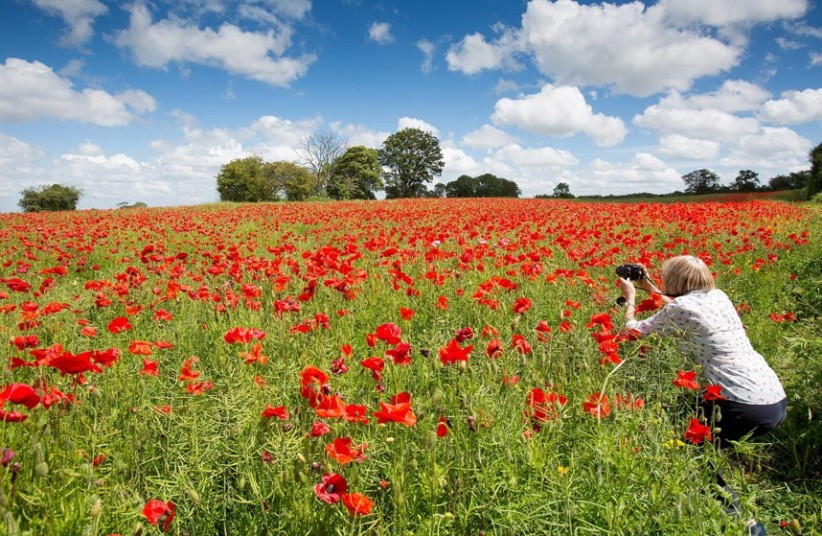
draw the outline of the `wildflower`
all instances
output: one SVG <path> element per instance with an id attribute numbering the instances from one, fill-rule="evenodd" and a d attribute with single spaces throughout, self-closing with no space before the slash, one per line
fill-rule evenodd
<path id="1" fill-rule="evenodd" d="M 441 416 L 436 429 L 436 433 L 437 437 L 445 437 L 448 433 L 448 423 L 447 419 L 443 416 Z"/>
<path id="2" fill-rule="evenodd" d="M 288 418 L 288 413 L 286 407 L 283 405 L 276 407 L 271 406 L 270 404 L 266 404 L 266 406 L 262 413 L 262 415 L 265 419 L 269 419 L 275 417 L 284 420 Z"/>
<path id="3" fill-rule="evenodd" d="M 698 382 L 695 379 L 696 375 L 696 371 L 687 371 L 677 370 L 677 378 L 673 380 L 673 384 L 679 387 L 692 390 L 699 390 L 700 387 Z"/>
<path id="4" fill-rule="evenodd" d="M 521 297 L 516 299 L 513 305 L 513 312 L 517 314 L 523 314 L 527 312 L 532 306 L 532 302 L 529 298 Z"/>
<path id="5" fill-rule="evenodd" d="M 595 417 L 600 419 L 610 415 L 611 409 L 607 396 L 601 393 L 597 392 L 590 395 L 587 401 L 583 403 L 583 410 Z"/>
<path id="6" fill-rule="evenodd" d="M 314 490 L 315 495 L 323 501 L 329 504 L 333 504 L 339 502 L 344 494 L 347 490 L 347 483 L 344 477 L 335 473 L 332 473 L 323 475 L 322 482 L 315 485 Z"/>
<path id="7" fill-rule="evenodd" d="M 143 369 L 137 374 L 142 375 L 155 376 L 159 376 L 158 362 L 149 360 L 147 359 L 143 359 Z"/>
<path id="8" fill-rule="evenodd" d="M 374 504 L 373 501 L 363 494 L 358 493 L 342 494 L 342 502 L 348 510 L 351 516 L 368 515 L 372 509 Z"/>
<path id="9" fill-rule="evenodd" d="M 410 427 L 414 425 L 417 419 L 411 407 L 411 399 L 409 393 L 405 392 L 392 397 L 390 405 L 380 401 L 380 410 L 374 412 L 371 414 L 377 418 L 378 424 L 383 424 L 387 422 L 396 422 Z"/>
<path id="10" fill-rule="evenodd" d="M 703 399 L 707 401 L 728 400 L 725 396 L 721 395 L 722 386 L 718 384 L 711 385 L 706 385 L 704 390 Z"/>
<path id="11" fill-rule="evenodd" d="M 333 442 L 326 445 L 325 449 L 328 456 L 336 461 L 341 465 L 344 465 L 354 461 L 362 462 L 365 458 L 364 452 L 368 447 L 367 443 L 361 443 L 359 446 L 352 448 L 353 441 L 349 438 L 336 438 Z"/>
<path id="12" fill-rule="evenodd" d="M 684 439 L 694 444 L 699 445 L 705 440 L 710 441 L 712 440 L 711 429 L 709 426 L 701 424 L 698 419 L 692 418 L 687 429 L 684 434 Z"/>
<path id="13" fill-rule="evenodd" d="M 159 527 L 162 523 L 162 531 L 167 532 L 170 524 L 175 515 L 175 506 L 173 502 L 169 501 L 165 503 L 157 499 L 152 499 L 147 502 L 142 511 L 142 513 L 151 524 Z"/>
<path id="14" fill-rule="evenodd" d="M 439 350 L 440 359 L 443 364 L 446 365 L 452 364 L 458 361 L 467 362 L 470 355 L 473 349 L 473 345 L 469 345 L 463 348 L 456 339 L 452 339 L 444 347 Z"/>
<path id="15" fill-rule="evenodd" d="M 129 321 L 126 317 L 116 317 L 109 323 L 107 328 L 109 332 L 115 334 L 132 329 L 132 326 Z"/>
<path id="16" fill-rule="evenodd" d="M 390 322 L 388 323 L 384 323 L 377 327 L 374 334 L 376 338 L 390 345 L 398 345 L 401 341 L 401 334 L 402 332 L 400 327 Z"/>

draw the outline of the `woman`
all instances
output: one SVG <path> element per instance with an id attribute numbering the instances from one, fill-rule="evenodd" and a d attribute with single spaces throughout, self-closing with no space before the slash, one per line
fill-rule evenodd
<path id="1" fill-rule="evenodd" d="M 663 263 L 661 276 L 664 294 L 653 284 L 643 268 L 643 278 L 637 281 L 637 286 L 646 292 L 661 294 L 665 306 L 651 317 L 640 321 L 635 320 L 636 291 L 630 280 L 620 278 L 619 283 L 626 304 L 626 326 L 644 336 L 654 333 L 664 335 L 679 333 L 683 335 L 683 351 L 691 355 L 701 366 L 708 383 L 721 386 L 719 394 L 723 399 L 701 402 L 707 416 L 716 416 L 716 436 L 725 441 L 734 441 L 748 435 L 755 437 L 772 430 L 785 419 L 787 406 L 785 392 L 777 376 L 764 359 L 751 345 L 738 314 L 726 294 L 715 287 L 714 279 L 707 265 L 697 257 L 686 255 L 671 258 Z M 720 411 L 714 414 L 714 406 L 718 406 Z"/>

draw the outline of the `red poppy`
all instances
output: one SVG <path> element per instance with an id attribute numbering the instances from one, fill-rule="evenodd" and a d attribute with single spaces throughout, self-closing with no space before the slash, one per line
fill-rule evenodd
<path id="1" fill-rule="evenodd" d="M 71 374 L 80 374 L 91 371 L 98 373 L 104 372 L 100 367 L 91 362 L 92 352 L 88 351 L 80 354 L 74 355 L 67 351 L 63 351 L 60 347 L 60 351 L 48 354 L 43 363 L 47 366 L 60 370 L 62 375 Z"/>
<path id="2" fill-rule="evenodd" d="M 696 376 L 696 371 L 687 371 L 677 370 L 677 378 L 673 380 L 673 384 L 679 387 L 687 389 L 699 391 L 700 387 L 699 383 L 695 380 Z"/>
<path id="3" fill-rule="evenodd" d="M 523 314 L 527 312 L 532 306 L 532 302 L 529 298 L 521 297 L 516 299 L 514 303 L 512 308 L 514 313 L 519 314 Z"/>
<path id="4" fill-rule="evenodd" d="M 333 504 L 339 502 L 347 490 L 347 483 L 344 477 L 335 473 L 322 475 L 322 483 L 315 484 L 314 489 L 315 495 L 323 501 L 329 504 Z"/>
<path id="5" fill-rule="evenodd" d="M 399 342 L 394 348 L 386 350 L 385 355 L 391 358 L 394 364 L 399 365 L 407 365 L 411 364 L 411 347 L 409 343 L 405 342 Z"/>
<path id="6" fill-rule="evenodd" d="M 262 348 L 261 343 L 258 342 L 252 345 L 251 352 L 241 352 L 240 354 L 245 360 L 246 364 L 258 363 L 264 366 L 268 361 L 268 357 L 262 354 Z"/>
<path id="7" fill-rule="evenodd" d="M 575 329 L 574 328 L 573 324 L 567 321 L 563 321 L 559 326 L 559 330 L 562 332 L 567 333 L 571 332 Z"/>
<path id="8" fill-rule="evenodd" d="M 402 393 L 392 398 L 392 404 L 387 404 L 380 401 L 380 410 L 373 412 L 372 415 L 376 417 L 378 424 L 383 424 L 389 422 L 396 422 L 410 427 L 414 425 L 417 419 L 411 407 L 410 396 L 406 393 Z"/>
<path id="9" fill-rule="evenodd" d="M 178 381 L 193 381 L 197 379 L 201 374 L 201 372 L 192 370 L 191 368 L 193 364 L 199 362 L 199 357 L 193 356 L 185 361 L 178 377 Z"/>
<path id="10" fill-rule="evenodd" d="M 17 336 L 13 338 L 10 342 L 16 346 L 18 350 L 22 351 L 28 348 L 33 348 L 39 346 L 40 343 L 37 335 L 28 335 L 24 336 Z"/>
<path id="11" fill-rule="evenodd" d="M 159 376 L 158 362 L 149 360 L 147 359 L 143 359 L 143 368 L 138 374 L 142 375 L 155 376 Z"/>
<path id="12" fill-rule="evenodd" d="M 241 343 L 247 343 L 253 340 L 262 340 L 266 335 L 264 331 L 258 330 L 253 328 L 235 327 L 229 330 L 224 336 L 224 341 L 230 344 Z"/>
<path id="13" fill-rule="evenodd" d="M 556 419 L 567 402 L 567 397 L 551 392 L 546 394 L 541 388 L 537 387 L 528 392 L 526 399 L 526 403 L 525 416 L 537 422 L 544 422 Z"/>
<path id="14" fill-rule="evenodd" d="M 80 335 L 92 338 L 97 337 L 98 333 L 98 331 L 96 327 L 92 326 L 85 326 L 87 327 L 83 327 L 80 331 Z"/>
<path id="15" fill-rule="evenodd" d="M 624 396 L 617 394 L 615 396 L 615 404 L 617 409 L 624 410 L 639 410 L 643 409 L 644 405 L 644 400 L 638 397 L 634 397 L 630 392 L 628 395 Z"/>
<path id="16" fill-rule="evenodd" d="M 193 382 L 189 383 L 186 387 L 189 394 L 196 396 L 204 394 L 204 392 L 208 390 L 213 389 L 213 383 L 209 381 L 202 382 Z"/>
<path id="17" fill-rule="evenodd" d="M 306 437 L 321 437 L 331 432 L 330 426 L 321 421 L 317 421 L 313 423 L 311 430 L 306 435 Z"/>
<path id="18" fill-rule="evenodd" d="M 502 357 L 504 350 L 502 346 L 502 342 L 498 339 L 494 339 L 489 341 L 486 347 L 485 351 L 486 355 L 490 358 L 496 359 Z"/>
<path id="19" fill-rule="evenodd" d="M 41 401 L 40 397 L 31 385 L 20 383 L 11 383 L 0 395 L 0 408 L 7 402 L 23 405 L 29 409 L 36 407 Z"/>
<path id="20" fill-rule="evenodd" d="M 115 334 L 132 329 L 133 326 L 129 322 L 128 318 L 124 317 L 116 317 L 109 323 L 107 328 L 109 332 Z"/>
<path id="21" fill-rule="evenodd" d="M 25 421 L 29 416 L 18 412 L 5 412 L 0 409 L 0 421 L 14 423 L 21 422 Z"/>
<path id="22" fill-rule="evenodd" d="M 364 453 L 368 447 L 367 443 L 362 443 L 358 446 L 352 448 L 353 439 L 347 438 L 335 438 L 333 442 L 326 445 L 325 449 L 328 456 L 336 461 L 341 465 L 345 465 L 353 461 L 362 462 L 366 457 Z"/>
<path id="23" fill-rule="evenodd" d="M 415 314 L 415 310 L 401 307 L 399 309 L 402 320 L 410 321 L 413 317 Z"/>
<path id="24" fill-rule="evenodd" d="M 154 318 L 155 320 L 170 321 L 173 319 L 173 315 L 169 312 L 163 309 L 159 309 L 155 311 Z"/>
<path id="25" fill-rule="evenodd" d="M 393 345 L 400 343 L 401 339 L 401 334 L 402 332 L 400 327 L 390 322 L 388 323 L 384 323 L 377 327 L 374 334 L 376 338 L 385 342 L 386 344 Z"/>
<path id="26" fill-rule="evenodd" d="M 363 494 L 358 493 L 342 494 L 342 502 L 348 510 L 351 516 L 369 515 L 374 505 L 373 501 Z"/>
<path id="27" fill-rule="evenodd" d="M 378 373 L 382 372 L 384 368 L 384 361 L 380 358 L 376 356 L 372 356 L 359 362 L 365 368 Z"/>
<path id="28" fill-rule="evenodd" d="M 284 420 L 288 418 L 288 413 L 286 407 L 283 405 L 277 407 L 273 407 L 269 404 L 266 404 L 266 406 L 262 413 L 262 416 L 267 419 L 275 417 Z"/>
<path id="29" fill-rule="evenodd" d="M 142 511 L 142 513 L 151 524 L 159 527 L 162 523 L 162 531 L 167 532 L 170 524 L 175 515 L 175 506 L 173 502 L 169 501 L 165 503 L 157 499 L 152 499 L 147 502 Z"/>
<path id="30" fill-rule="evenodd" d="M 369 420 L 367 417 L 367 407 L 364 405 L 350 404 L 345 406 L 343 418 L 346 421 L 354 423 L 368 424 Z"/>
<path id="31" fill-rule="evenodd" d="M 526 338 L 519 334 L 514 334 L 512 338 L 512 348 L 516 349 L 520 354 L 526 355 L 530 353 L 532 349 Z"/>
<path id="32" fill-rule="evenodd" d="M 712 441 L 711 429 L 709 426 L 701 424 L 698 419 L 692 418 L 686 431 L 685 430 L 684 438 L 691 443 L 698 445 L 705 441 Z"/>
<path id="33" fill-rule="evenodd" d="M 345 404 L 341 397 L 335 394 L 336 395 L 322 396 L 314 410 L 319 418 L 342 418 L 345 414 Z"/>
<path id="34" fill-rule="evenodd" d="M 704 389 L 703 399 L 707 401 L 728 400 L 726 397 L 721 394 L 722 386 L 718 384 L 713 384 L 709 385 L 706 385 Z"/>
<path id="35" fill-rule="evenodd" d="M 462 343 L 466 340 L 472 339 L 474 335 L 473 329 L 470 327 L 464 327 L 456 330 L 455 335 L 455 340 L 460 343 Z"/>
<path id="36" fill-rule="evenodd" d="M 448 433 L 448 423 L 447 419 L 442 415 L 439 420 L 437 425 L 436 432 L 437 437 L 445 437 Z"/>
<path id="37" fill-rule="evenodd" d="M 451 339 L 446 345 L 439 350 L 440 359 L 443 364 L 448 365 L 460 361 L 467 362 L 470 355 L 473 349 L 473 345 L 469 345 L 463 348 L 459 344 L 456 339 Z"/>
<path id="38" fill-rule="evenodd" d="M 137 355 L 141 355 L 148 356 L 153 354 L 152 347 L 153 343 L 145 341 L 132 341 L 130 344 L 128 349 L 130 353 Z"/>
<path id="39" fill-rule="evenodd" d="M 598 392 L 590 395 L 587 401 L 583 405 L 583 410 L 593 416 L 601 419 L 610 415 L 611 409 L 607 396 Z"/>

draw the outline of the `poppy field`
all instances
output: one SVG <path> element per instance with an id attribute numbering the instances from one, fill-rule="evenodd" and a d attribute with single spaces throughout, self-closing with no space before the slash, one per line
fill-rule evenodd
<path id="1" fill-rule="evenodd" d="M 250 204 L 38 214 L 0 214 L 0 517 L 5 534 L 528 534 L 742 534 L 745 519 L 729 517 L 712 489 L 716 468 L 722 469 L 749 516 L 764 521 L 770 530 L 819 532 L 822 516 L 818 470 L 820 432 L 812 410 L 822 406 L 816 382 L 822 375 L 819 337 L 820 217 L 814 206 L 769 201 L 656 204 L 603 204 L 556 200 L 422 199 L 372 202 Z M 752 342 L 782 378 L 789 396 L 789 421 L 772 434 L 727 451 L 714 448 L 710 423 L 696 411 L 698 397 L 722 396 L 720 386 L 700 385 L 699 375 L 672 339 L 638 339 L 626 331 L 613 268 L 625 262 L 641 262 L 657 277 L 663 260 L 678 254 L 700 255 L 739 310 Z M 644 317 L 660 307 L 660 297 L 639 294 L 637 316 Z"/>

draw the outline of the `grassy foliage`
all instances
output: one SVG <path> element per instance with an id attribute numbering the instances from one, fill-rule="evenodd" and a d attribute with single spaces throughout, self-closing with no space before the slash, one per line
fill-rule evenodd
<path id="1" fill-rule="evenodd" d="M 30 408 L 8 401 L 1 410 L 28 415 L 24 422 L 0 422 L 0 446 L 16 454 L 0 468 L 0 509 L 7 534 L 158 534 L 141 510 L 151 498 L 176 505 L 171 534 L 742 534 L 743 520 L 729 517 L 713 494 L 714 470 L 721 467 L 743 502 L 746 516 L 764 520 L 770 529 L 796 517 L 809 535 L 820 532 L 819 398 L 820 218 L 814 207 L 772 202 L 620 205 L 542 200 L 441 200 L 364 203 L 220 204 L 197 208 L 0 216 L 0 330 L 3 383 L 35 386 L 41 397 L 51 386 L 74 399 Z M 607 361 L 592 333 L 604 329 L 590 322 L 604 312 L 620 328 L 622 311 L 615 306 L 614 265 L 639 260 L 656 271 L 666 257 L 686 251 L 711 261 L 720 285 L 740 307 L 750 337 L 784 379 L 792 407 L 789 422 L 759 443 L 743 442 L 734 454 L 684 442 L 682 434 L 695 413 L 696 395 L 671 385 L 677 370 L 693 369 L 671 340 L 654 339 L 619 344 L 620 366 Z M 14 359 L 35 362 L 36 352 L 57 344 L 71 354 L 118 349 L 121 358 L 101 373 L 84 373 L 84 384 L 48 365 L 11 367 Z M 365 407 L 368 424 L 321 416 L 301 389 L 301 373 L 314 366 L 328 375 L 326 394 Z M 361 493 L 375 503 L 369 514 L 353 517 L 342 503 L 325 504 L 314 489 L 330 473 L 343 475 L 350 493 Z M 409 393 L 415 424 L 377 423 L 376 412 L 403 391 Z M 391 322 L 411 347 L 409 364 L 396 364 L 387 352 L 397 345 L 368 335 Z M 567 398 L 546 410 L 553 416 L 537 423 L 527 400 L 535 387 Z M 439 355 L 465 326 L 474 332 L 459 347 L 474 345 L 466 362 L 444 364 Z M 363 460 L 343 463 L 328 455 L 327 446 L 339 437 L 365 446 Z M 612 411 L 599 420 L 583 406 L 595 392 L 607 395 Z M 238 326 L 265 334 L 233 345 L 225 337 Z M 379 376 L 360 363 L 373 355 L 385 361 Z M 268 407 L 283 407 L 288 418 L 262 416 Z M 485 348 L 498 339 L 502 355 L 488 358 Z M 331 428 L 324 437 L 310 435 L 317 421 Z M 132 326 L 117 333 L 108 326 L 122 317 Z M 30 348 L 17 346 L 16 337 L 37 336 Z M 158 375 L 147 375 L 145 359 L 157 363 Z M 148 343 L 151 355 L 140 355 L 138 341 Z M 519 299 L 529 299 L 531 307 L 514 311 Z M 200 374 L 193 380 L 180 380 L 187 369 Z M 531 350 L 514 347 L 518 336 Z"/>

